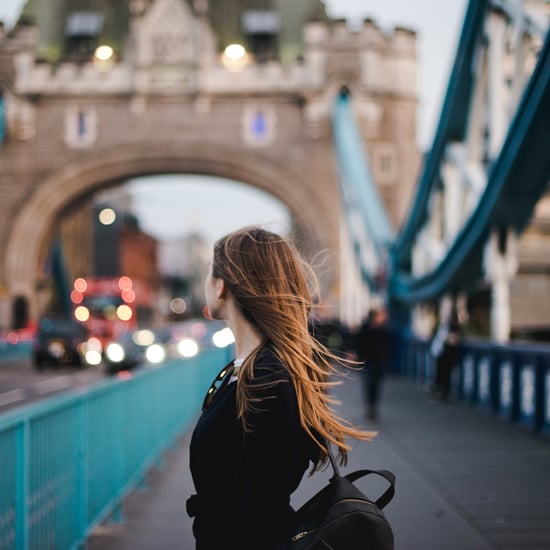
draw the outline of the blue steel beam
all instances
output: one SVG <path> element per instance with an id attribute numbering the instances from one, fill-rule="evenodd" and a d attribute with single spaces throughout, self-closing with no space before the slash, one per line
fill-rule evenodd
<path id="1" fill-rule="evenodd" d="M 350 190 L 354 199 L 358 201 L 358 205 L 364 215 L 364 221 L 368 227 L 368 231 L 376 246 L 383 248 L 394 242 L 395 237 L 394 230 L 388 217 L 386 209 L 380 196 L 372 175 L 362 147 L 362 141 L 354 119 L 349 95 L 346 91 L 342 91 L 334 102 L 332 115 L 333 133 L 341 181 Z"/>
<path id="2" fill-rule="evenodd" d="M 355 122 L 349 95 L 344 89 L 335 100 L 332 109 L 332 117 L 333 135 L 345 214 L 349 231 L 353 244 L 354 253 L 358 262 L 362 278 L 371 288 L 376 289 L 377 272 L 385 267 L 388 248 L 394 243 L 395 233 L 371 173 L 367 159 L 362 146 L 362 140 Z"/>
<path id="3" fill-rule="evenodd" d="M 467 119 L 464 115 L 469 109 L 474 80 L 474 59 L 482 35 L 484 20 L 488 5 L 488 0 L 470 0 L 467 8 L 447 89 L 439 121 L 431 148 L 425 157 L 418 181 L 418 187 L 413 204 L 398 236 L 392 254 L 395 266 L 401 266 L 409 262 L 412 246 L 417 233 L 427 219 L 429 198 L 433 187 L 439 180 L 439 171 L 446 145 L 450 141 L 460 141 L 465 137 Z"/>
<path id="4" fill-rule="evenodd" d="M 527 85 L 511 124 L 499 155 L 489 171 L 487 185 L 475 210 L 460 232 L 444 258 L 431 273 L 416 278 L 396 268 L 391 277 L 389 292 L 393 299 L 401 302 L 412 303 L 435 298 L 450 290 L 464 288 L 475 282 L 482 274 L 482 260 L 483 250 L 491 230 L 505 228 L 515 229 L 519 233 L 529 221 L 536 203 L 548 188 L 550 181 L 550 156 L 548 149 L 550 138 L 550 30 L 547 35 L 534 72 Z"/>

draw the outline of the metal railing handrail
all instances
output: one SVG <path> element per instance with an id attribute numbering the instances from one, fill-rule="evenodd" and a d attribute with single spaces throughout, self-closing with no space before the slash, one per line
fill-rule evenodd
<path id="1" fill-rule="evenodd" d="M 204 393 L 222 364 L 227 362 L 230 349 L 212 349 L 192 359 L 167 361 L 163 366 L 134 372 L 127 380 L 112 379 L 98 382 L 86 389 L 51 398 L 41 403 L 24 406 L 0 416 L 0 541 L 6 542 L 6 547 L 24 550 L 31 548 L 78 548 L 95 526 L 110 515 L 118 516 L 123 497 L 143 480 L 148 471 L 188 427 L 199 412 Z"/>
<path id="2" fill-rule="evenodd" d="M 460 359 L 451 370 L 451 396 L 498 416 L 510 422 L 525 426 L 538 433 L 550 434 L 550 345 L 542 343 L 512 342 L 503 344 L 482 340 L 465 340 L 460 343 Z M 437 363 L 430 350 L 430 341 L 410 336 L 406 336 L 401 339 L 399 366 L 400 373 L 430 388 L 436 378 Z"/>

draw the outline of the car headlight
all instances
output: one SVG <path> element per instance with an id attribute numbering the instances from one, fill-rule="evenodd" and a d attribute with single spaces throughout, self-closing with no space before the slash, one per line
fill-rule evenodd
<path id="1" fill-rule="evenodd" d="M 101 353 L 102 349 L 102 345 L 100 340 L 98 338 L 94 337 L 90 337 L 85 343 L 86 349 L 88 351 L 96 351 L 100 353 Z"/>
<path id="2" fill-rule="evenodd" d="M 100 364 L 102 360 L 102 357 L 100 352 L 96 350 L 87 350 L 84 356 L 87 363 L 92 366 L 95 366 Z"/>
<path id="3" fill-rule="evenodd" d="M 123 348 L 119 343 L 113 342 L 108 345 L 105 352 L 108 360 L 114 363 L 118 363 L 124 360 L 125 356 L 125 352 Z"/>
<path id="4" fill-rule="evenodd" d="M 198 344 L 193 339 L 189 338 L 185 338 L 180 340 L 178 344 L 178 352 L 184 357 L 188 358 L 193 357 L 198 353 L 199 349 Z"/>
<path id="5" fill-rule="evenodd" d="M 233 343 L 234 343 L 235 339 L 233 334 L 230 328 L 226 327 L 216 332 L 212 335 L 212 342 L 215 346 L 219 348 L 223 348 L 228 346 Z"/>
<path id="6" fill-rule="evenodd" d="M 151 330 L 145 329 L 135 331 L 132 335 L 132 339 L 136 345 L 143 346 L 148 346 L 153 344 L 155 340 L 155 335 Z"/>
<path id="7" fill-rule="evenodd" d="M 49 352 L 51 356 L 55 357 L 56 359 L 60 359 L 65 353 L 65 345 L 61 342 L 57 341 L 53 341 L 48 344 L 48 352 Z"/>
<path id="8" fill-rule="evenodd" d="M 156 344 L 151 344 L 147 349 L 145 355 L 148 362 L 156 364 L 160 363 L 165 360 L 166 356 L 165 350 L 162 345 Z"/>

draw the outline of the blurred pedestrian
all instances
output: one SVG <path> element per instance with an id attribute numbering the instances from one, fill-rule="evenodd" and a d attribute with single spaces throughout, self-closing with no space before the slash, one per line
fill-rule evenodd
<path id="1" fill-rule="evenodd" d="M 314 281 L 313 273 L 291 244 L 275 234 L 257 227 L 250 227 L 229 234 L 216 243 L 205 286 L 206 303 L 211 317 L 225 320 L 235 336 L 236 357 L 221 373 L 206 395 L 201 416 L 193 432 L 190 451 L 190 468 L 197 493 L 188 500 L 188 513 L 195 518 L 193 526 L 197 550 L 237 549 L 242 550 L 274 549 L 289 537 L 294 512 L 290 506 L 290 497 L 309 466 L 315 471 L 327 463 L 326 441 L 335 446 L 341 462 L 345 462 L 349 448 L 343 440 L 348 437 L 370 440 L 375 434 L 358 430 L 332 413 L 327 389 L 330 384 L 328 377 L 335 372 L 334 356 L 311 336 L 308 325 L 312 299 L 309 283 Z"/>
<path id="2" fill-rule="evenodd" d="M 430 351 L 435 360 L 435 374 L 431 389 L 431 393 L 436 397 L 444 401 L 448 400 L 451 390 L 452 373 L 453 369 L 460 361 L 460 329 L 459 324 L 453 321 L 450 323 L 445 323 L 440 326 L 433 339 L 430 347 Z"/>
<path id="3" fill-rule="evenodd" d="M 392 358 L 392 334 L 386 309 L 378 308 L 370 311 L 368 318 L 357 331 L 355 348 L 358 359 L 363 363 L 365 386 L 365 400 L 368 418 L 372 420 L 377 419 L 384 375 L 389 368 Z"/>

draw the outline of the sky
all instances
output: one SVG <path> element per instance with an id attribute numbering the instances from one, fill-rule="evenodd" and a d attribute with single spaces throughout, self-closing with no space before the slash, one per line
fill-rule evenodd
<path id="1" fill-rule="evenodd" d="M 240 226 L 252 223 L 270 224 L 282 230 L 290 225 L 288 211 L 282 204 L 264 193 L 243 184 L 231 183 L 218 179 L 187 175 L 183 176 L 158 176 L 131 183 L 132 192 L 135 199 L 135 208 L 143 228 L 161 240 L 170 240 L 192 230 L 201 232 L 211 241 Z M 468 0 L 324 0 L 329 16 L 357 21 L 370 17 L 383 29 L 389 31 L 397 25 L 417 31 L 418 79 L 419 104 L 417 141 L 422 151 L 429 147 L 438 119 L 466 7 Z M 0 19 L 10 28 L 26 0 L 0 0 Z"/>

